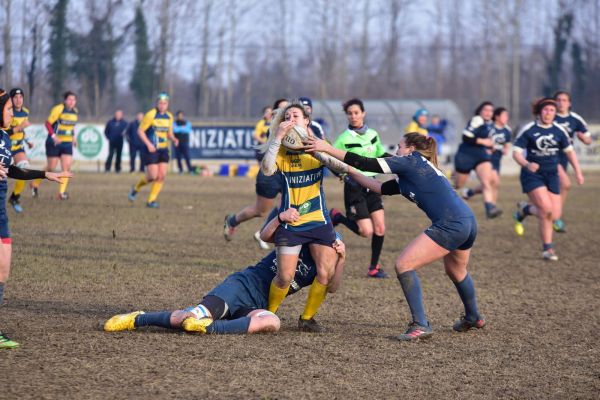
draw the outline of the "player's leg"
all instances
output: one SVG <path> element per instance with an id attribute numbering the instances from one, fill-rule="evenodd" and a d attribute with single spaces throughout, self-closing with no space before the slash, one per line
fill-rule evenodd
<path id="1" fill-rule="evenodd" d="M 458 190 L 465 186 L 465 185 L 469 178 L 469 173 L 467 172 L 463 172 L 455 171 L 454 176 L 454 188 Z"/>
<path id="2" fill-rule="evenodd" d="M 491 180 L 492 186 L 492 201 L 496 206 L 498 197 L 499 192 L 500 180 L 500 175 L 498 170 L 494 169 L 492 171 L 492 182 Z"/>
<path id="3" fill-rule="evenodd" d="M 64 172 L 70 172 L 72 163 L 72 154 L 66 154 L 62 153 L 60 157 L 61 165 L 61 170 Z M 59 187 L 59 199 L 64 200 L 68 199 L 67 187 L 69 182 L 69 178 L 62 178 Z"/>
<path id="4" fill-rule="evenodd" d="M 240 224 L 250 219 L 258 217 L 263 217 L 268 214 L 273 207 L 276 196 L 276 193 L 275 196 L 271 198 L 257 195 L 255 204 L 245 207 L 236 214 L 230 214 L 225 217 L 224 228 L 224 236 L 226 240 L 230 241 L 235 233 L 235 228 Z"/>
<path id="5" fill-rule="evenodd" d="M 2 205 L 2 215 L 0 215 L 0 309 L 2 306 L 4 295 L 5 286 L 9 276 L 10 272 L 12 253 L 12 246 L 10 236 L 8 229 L 8 220 L 6 217 L 6 211 Z M 7 348 L 16 348 L 20 344 L 8 338 L 0 329 L 0 349 Z M 5 196 L 1 196 L 3 201 L 5 200 Z"/>
<path id="6" fill-rule="evenodd" d="M 132 187 L 129 193 L 128 197 L 129 201 L 134 201 L 136 197 L 138 192 L 147 184 L 157 179 L 158 173 L 158 157 L 156 153 L 150 153 L 146 151 L 142 150 L 140 156 L 143 166 L 144 164 L 145 173 L 140 178 L 136 185 Z"/>
<path id="7" fill-rule="evenodd" d="M 380 267 L 379 262 L 380 257 L 384 241 L 385 229 L 385 219 L 383 205 L 380 195 L 370 192 L 367 199 L 369 212 L 370 212 L 370 220 L 372 221 L 373 231 L 371 238 L 371 258 L 368 273 L 368 277 L 379 278 L 387 278 L 387 273 Z"/>
<path id="8" fill-rule="evenodd" d="M 485 325 L 485 321 L 481 316 L 478 309 L 475 289 L 473 281 L 467 270 L 467 266 L 470 258 L 470 249 L 462 250 L 456 249 L 444 257 L 444 264 L 445 272 L 454 284 L 464 307 L 464 314 L 453 326 L 454 330 L 461 332 L 474 328 L 483 328 Z"/>
<path id="9" fill-rule="evenodd" d="M 12 206 L 16 213 L 20 213 L 24 211 L 20 203 L 20 197 L 27 183 L 23 180 L 15 180 L 15 185 L 12 193 L 9 198 L 9 202 Z M 13 154 L 13 162 L 17 167 L 24 168 L 29 168 L 29 162 L 26 156 L 24 150 Z"/>
<path id="10" fill-rule="evenodd" d="M 554 261 L 558 259 L 554 253 L 553 244 L 553 227 L 552 229 L 553 205 L 552 200 L 548 190 L 545 186 L 536 188 L 528 193 L 530 204 L 528 212 L 538 218 L 538 227 L 543 246 L 543 258 Z"/>
<path id="11" fill-rule="evenodd" d="M 314 318 L 325 298 L 327 293 L 327 288 L 334 273 L 337 260 L 337 254 L 333 248 L 329 245 L 317 244 L 314 243 L 309 245 L 309 249 L 317 267 L 317 275 L 314 280 L 309 289 L 306 304 L 304 310 L 299 319 L 298 325 L 301 330 L 312 332 L 324 332 L 325 330 Z"/>
<path id="12" fill-rule="evenodd" d="M 501 210 L 497 208 L 493 201 L 493 177 L 492 162 L 486 161 L 478 164 L 475 169 L 477 175 L 480 182 L 482 186 L 482 196 L 483 196 L 486 215 L 489 218 L 496 218 L 502 214 Z"/>
<path id="13" fill-rule="evenodd" d="M 564 221 L 562 219 L 562 210 L 565 204 L 570 190 L 572 185 L 570 178 L 565 168 L 562 164 L 558 164 L 558 173 L 560 184 L 560 194 L 562 205 L 561 209 L 561 213 L 554 219 L 553 224 L 553 228 L 556 232 L 561 233 L 566 232 Z"/>
<path id="14" fill-rule="evenodd" d="M 295 246 L 276 246 L 277 256 L 277 272 L 271 283 L 270 287 L 268 305 L 268 310 L 274 313 L 276 313 L 279 307 L 287 295 L 291 283 L 295 273 L 300 251 L 302 246 L 299 245 Z"/>
<path id="15" fill-rule="evenodd" d="M 166 175 L 168 167 L 168 162 L 158 162 L 156 170 L 156 177 L 153 181 L 149 195 L 147 201 L 147 206 L 151 208 L 158 208 L 157 198 L 162 189 Z"/>
<path id="16" fill-rule="evenodd" d="M 420 282 L 416 270 L 425 265 L 426 265 L 443 257 L 450 252 L 436 243 L 430 237 L 423 233 L 413 240 L 402 252 L 398 257 L 396 261 L 396 273 L 411 312 L 412 320 L 407 331 L 396 338 L 404 341 L 413 340 L 430 336 L 433 332 L 427 319 L 424 307 Z"/>

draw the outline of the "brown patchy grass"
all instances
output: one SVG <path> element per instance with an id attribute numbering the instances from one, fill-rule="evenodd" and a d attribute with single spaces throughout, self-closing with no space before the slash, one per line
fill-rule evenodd
<path id="1" fill-rule="evenodd" d="M 256 220 L 242 225 L 233 243 L 223 241 L 221 227 L 223 216 L 253 201 L 253 180 L 169 176 L 160 200 L 160 211 L 144 208 L 146 189 L 134 205 L 127 203 L 126 192 L 138 176 L 81 174 L 72 181 L 69 202 L 54 201 L 55 187 L 45 183 L 36 202 L 24 195 L 24 215 L 10 213 L 14 242 L 14 260 L 0 326 L 23 345 L 19 350 L 1 352 L 2 384 L 0 398 L 412 398 L 597 398 L 600 388 L 600 272 L 598 260 L 600 174 L 589 174 L 586 186 L 574 189 L 565 212 L 569 233 L 555 237 L 559 263 L 546 263 L 540 260 L 540 245 L 534 220 L 527 220 L 525 237 L 514 236 L 510 217 L 515 201 L 523 198 L 516 178 L 504 179 L 500 204 L 506 214 L 498 220 L 486 221 L 480 200 L 471 203 L 481 225 L 470 267 L 478 290 L 480 307 L 490 323 L 484 331 L 462 334 L 452 333 L 451 324 L 462 313 L 459 298 L 438 262 L 420 271 L 428 315 L 436 333 L 432 339 L 419 343 L 399 343 L 389 338 L 404 330 L 409 312 L 396 279 L 377 281 L 364 278 L 371 244 L 343 229 L 350 257 L 342 290 L 326 299 L 318 318 L 331 332 L 320 336 L 296 332 L 295 325 L 307 293 L 289 297 L 280 311 L 283 331 L 272 335 L 201 337 L 157 329 L 111 334 L 101 332 L 101 324 L 112 314 L 140 309 L 161 310 L 196 304 L 204 293 L 232 272 L 258 260 L 263 255 L 250 236 L 261 224 Z M 415 206 L 398 197 L 386 199 L 387 231 L 382 263 L 392 273 L 395 256 L 428 222 Z M 329 206 L 342 206 L 342 186 L 331 178 L 325 183 Z"/>

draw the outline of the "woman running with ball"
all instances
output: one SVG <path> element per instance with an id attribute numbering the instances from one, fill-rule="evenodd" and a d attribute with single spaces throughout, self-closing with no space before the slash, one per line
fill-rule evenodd
<path id="1" fill-rule="evenodd" d="M 282 224 L 277 228 L 274 238 L 277 256 L 277 273 L 271 284 L 269 293 L 268 310 L 275 313 L 286 296 L 290 288 L 302 246 L 307 244 L 317 267 L 317 275 L 309 290 L 308 297 L 305 309 L 299 320 L 299 329 L 315 332 L 323 332 L 324 328 L 313 319 L 325 297 L 328 285 L 334 272 L 337 256 L 333 247 L 336 237 L 327 209 L 323 189 L 323 168 L 327 160 L 319 154 L 315 155 L 306 154 L 303 150 L 291 150 L 281 145 L 283 140 L 292 130 L 303 131 L 310 136 L 309 129 L 310 119 L 307 111 L 299 101 L 293 101 L 275 115 L 270 129 L 271 133 L 265 147 L 265 154 L 261 163 L 261 169 L 266 176 L 277 175 L 282 193 L 280 213 L 292 207 L 298 210 L 298 216 L 293 222 Z M 333 165 L 327 164 L 328 167 L 335 169 Z"/>
<path id="2" fill-rule="evenodd" d="M 437 260 L 443 259 L 446 274 L 454 283 L 464 306 L 465 314 L 453 326 L 454 330 L 461 332 L 475 328 L 479 329 L 485 327 L 485 322 L 478 310 L 474 284 L 467 270 L 471 250 L 477 234 L 477 222 L 470 208 L 455 192 L 445 176 L 437 167 L 437 146 L 434 139 L 415 133 L 406 133 L 398 145 L 397 156 L 381 158 L 369 158 L 335 148 L 323 141 L 313 138 L 309 139 L 306 151 L 313 152 L 317 151 L 324 152 L 348 164 L 348 174 L 362 186 L 372 191 L 385 195 L 402 195 L 422 209 L 431 220 L 432 225 L 416 238 L 401 252 L 396 261 L 396 273 L 412 315 L 412 320 L 406 332 L 396 338 L 402 341 L 410 341 L 431 336 L 433 332 L 425 313 L 419 279 L 416 270 Z M 375 179 L 362 174 L 359 170 L 378 173 L 397 174 L 397 179 L 382 183 Z"/>

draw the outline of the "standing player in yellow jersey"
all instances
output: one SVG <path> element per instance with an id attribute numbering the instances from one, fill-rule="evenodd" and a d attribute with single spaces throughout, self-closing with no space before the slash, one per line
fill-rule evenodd
<path id="1" fill-rule="evenodd" d="M 168 140 L 170 139 L 177 146 L 179 141 L 175 137 L 173 133 L 173 127 L 174 119 L 172 114 L 168 111 L 169 101 L 169 96 L 165 93 L 160 93 L 157 98 L 156 107 L 146 113 L 140 124 L 138 131 L 138 135 L 145 146 L 142 150 L 142 159 L 146 167 L 146 173 L 140 180 L 131 190 L 128 197 L 131 202 L 134 201 L 140 189 L 145 185 L 152 182 L 151 190 L 147 202 L 147 207 L 152 208 L 159 208 L 159 204 L 156 200 L 162 188 L 166 176 L 169 159 L 169 149 Z"/>
<path id="2" fill-rule="evenodd" d="M 24 143 L 27 143 L 30 148 L 33 146 L 25 140 L 25 130 L 30 124 L 28 118 L 29 114 L 29 110 L 23 106 L 24 102 L 24 91 L 19 88 L 13 88 L 10 92 L 10 96 L 13 106 L 13 119 L 7 132 L 11 140 L 11 149 L 13 160 L 13 164 L 20 168 L 28 169 L 29 162 L 25 153 Z M 9 202 L 17 213 L 23 212 L 23 208 L 20 204 L 20 196 L 25 186 L 25 180 L 16 180 L 14 188 L 9 200 Z"/>
<path id="3" fill-rule="evenodd" d="M 76 107 L 77 99 L 75 93 L 68 91 L 63 94 L 63 103 L 57 105 L 52 108 L 45 124 L 48 133 L 48 137 L 46 141 L 46 148 L 47 164 L 46 171 L 50 172 L 54 171 L 60 159 L 62 172 L 70 172 L 72 161 L 73 147 L 77 145 L 75 134 L 75 126 L 78 120 L 78 111 Z M 70 178 L 64 177 L 60 183 L 58 198 L 61 200 L 67 200 L 69 196 L 66 190 Z M 38 193 L 38 188 L 41 180 L 35 180 L 32 186 L 32 191 L 33 197 L 37 197 Z"/>
<path id="4" fill-rule="evenodd" d="M 340 170 L 327 162 L 332 159 L 320 154 L 310 155 L 301 151 L 293 151 L 281 146 L 282 139 L 294 128 L 309 132 L 310 117 L 307 111 L 299 101 L 294 101 L 277 113 L 270 128 L 271 133 L 265 147 L 266 152 L 261 163 L 261 170 L 267 176 L 277 175 L 282 192 L 280 212 L 294 207 L 298 212 L 292 222 L 284 223 L 280 220 L 281 225 L 277 229 L 274 236 L 277 256 L 277 272 L 270 285 L 268 305 L 268 311 L 275 313 L 288 293 L 293 280 L 300 252 L 303 245 L 307 245 L 316 264 L 317 274 L 309 290 L 307 303 L 298 323 L 301 330 L 316 332 L 322 332 L 326 330 L 313 319 L 325 298 L 328 286 L 333 275 L 337 258 L 333 245 L 336 239 L 336 235 L 332 225 L 326 205 L 323 189 L 323 170 L 325 165 L 335 170 Z"/>

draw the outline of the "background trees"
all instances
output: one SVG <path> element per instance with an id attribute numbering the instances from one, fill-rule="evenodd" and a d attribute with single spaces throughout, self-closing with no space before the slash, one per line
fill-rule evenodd
<path id="1" fill-rule="evenodd" d="M 0 0 L 1 43 L 0 56 L 0 87 L 21 86 L 28 90 L 33 115 L 40 115 L 68 89 L 79 93 L 82 115 L 95 119 L 111 114 L 115 107 L 122 107 L 129 113 L 150 107 L 158 90 L 170 92 L 175 106 L 196 117 L 233 119 L 259 115 L 261 108 L 279 97 L 306 95 L 318 98 L 451 98 L 468 114 L 476 103 L 485 98 L 508 107 L 516 118 L 529 118 L 528 104 L 533 98 L 561 89 L 571 90 L 576 109 L 589 120 L 600 118 L 600 0 L 507 0 L 498 4 L 483 0 L 372 0 L 309 0 L 300 3 L 289 0 L 143 0 L 133 1 L 111 0 Z"/>

